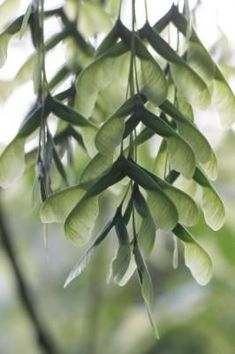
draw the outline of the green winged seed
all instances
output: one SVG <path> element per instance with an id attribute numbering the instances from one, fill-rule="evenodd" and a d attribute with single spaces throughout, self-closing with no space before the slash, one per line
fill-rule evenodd
<path id="1" fill-rule="evenodd" d="M 156 227 L 150 212 L 149 212 L 147 216 L 143 217 L 142 221 L 140 225 L 140 228 L 138 232 L 138 243 L 144 257 L 148 256 L 152 250 L 154 245 L 156 233 Z"/>
<path id="2" fill-rule="evenodd" d="M 209 106 L 210 102 L 210 95 L 208 89 L 206 85 L 197 73 L 192 70 L 183 60 L 160 36 L 160 35 L 147 24 L 143 28 L 144 35 L 154 49 L 163 57 L 170 63 L 171 73 L 176 86 L 180 95 L 184 97 L 188 102 L 201 108 L 205 108 Z"/>
<path id="3" fill-rule="evenodd" d="M 108 50 L 117 42 L 118 38 L 118 21 L 117 21 L 109 33 L 108 33 L 99 46 L 96 52 L 96 56 L 102 55 L 103 54 Z"/>
<path id="4" fill-rule="evenodd" d="M 196 165 L 196 161 L 195 156 L 190 146 L 181 138 L 176 136 L 172 136 L 167 139 L 167 146 L 169 157 L 171 168 L 181 173 L 187 178 L 192 178 L 193 175 L 195 170 Z"/>
<path id="5" fill-rule="evenodd" d="M 191 234 L 184 228 L 180 225 L 178 225 L 173 231 L 176 236 L 183 242 L 184 248 L 185 264 L 190 270 L 193 276 L 198 283 L 203 286 L 207 284 L 210 280 L 212 276 L 213 272 L 213 265 L 211 260 L 209 256 L 205 250 L 196 242 Z"/>
<path id="6" fill-rule="evenodd" d="M 88 118 L 91 116 L 96 100 L 98 92 L 106 87 L 111 84 L 111 82 L 117 78 L 123 65 L 125 59 L 125 55 L 127 49 L 122 43 L 118 43 L 112 47 L 110 51 L 106 52 L 105 54 L 98 58 L 88 66 L 84 69 L 78 77 L 76 84 L 77 94 L 76 93 L 75 104 L 76 110 L 85 117 Z M 91 81 L 95 84 L 90 85 Z"/>
<path id="7" fill-rule="evenodd" d="M 211 101 L 210 94 L 207 86 L 201 78 L 191 69 L 183 63 L 171 63 L 170 65 L 171 73 L 179 94 L 184 98 L 191 104 L 201 109 L 206 109 L 210 105 Z"/>
<path id="8" fill-rule="evenodd" d="M 138 275 L 141 289 L 141 293 L 146 306 L 147 311 L 150 322 L 156 336 L 158 340 L 159 339 L 159 335 L 157 327 L 154 319 L 153 312 L 154 298 L 152 281 L 146 265 L 143 258 L 137 243 L 135 243 L 133 253 L 134 251 L 135 263 L 136 261 Z"/>
<path id="9" fill-rule="evenodd" d="M 203 187 L 202 207 L 206 223 L 214 230 L 216 230 L 220 229 L 223 225 L 225 221 L 225 208 L 223 203 L 219 196 L 216 192 L 212 187 Z"/>
<path id="10" fill-rule="evenodd" d="M 216 78 L 213 83 L 212 101 L 218 111 L 221 122 L 221 123 L 224 127 L 225 128 L 230 128 L 233 123 L 234 123 L 235 119 L 235 98 L 233 93 L 231 89 L 225 80 L 219 79 Z"/>
<path id="11" fill-rule="evenodd" d="M 211 83 L 214 77 L 215 69 L 215 65 L 211 57 L 207 51 L 200 43 L 192 42 L 191 41 L 188 43 L 187 54 L 187 62 L 192 69 L 207 83 Z"/>
<path id="12" fill-rule="evenodd" d="M 100 177 L 110 168 L 111 168 L 113 160 L 113 156 L 112 154 L 108 155 L 101 155 L 99 152 L 87 165 L 82 173 L 80 180 L 80 184 L 86 188 L 93 184 Z"/>
<path id="13" fill-rule="evenodd" d="M 40 211 L 40 215 L 42 223 L 63 223 L 71 211 L 81 199 L 84 196 L 85 192 L 80 186 L 73 186 L 60 191 L 53 194 L 42 204 Z"/>
<path id="14" fill-rule="evenodd" d="M 175 205 L 179 214 L 179 221 L 183 224 L 187 226 L 191 226 L 195 225 L 198 221 L 199 217 L 199 210 L 196 204 L 192 198 L 189 195 L 182 191 L 170 185 L 166 185 L 168 186 L 163 187 L 163 189 L 166 194 L 172 201 Z"/>
<path id="15" fill-rule="evenodd" d="M 63 120 L 71 124 L 79 126 L 89 126 L 93 125 L 89 120 L 85 118 L 80 114 L 70 107 L 66 105 L 63 104 L 54 98 L 51 97 L 49 101 L 51 110 L 54 114 Z"/>
<path id="16" fill-rule="evenodd" d="M 85 252 L 73 268 L 69 274 L 65 282 L 64 287 L 65 287 L 70 283 L 77 277 L 82 273 L 89 263 L 94 252 L 96 247 L 106 238 L 114 225 L 114 218 L 113 218 L 106 224 L 104 228 L 100 231 L 91 245 Z"/>
<path id="17" fill-rule="evenodd" d="M 147 203 L 149 207 L 151 215 L 155 223 L 156 227 L 166 231 L 169 231 L 173 229 L 177 223 L 179 219 L 179 217 L 176 206 L 174 204 L 171 200 L 163 191 L 159 190 L 148 190 L 147 193 Z"/>
<path id="18" fill-rule="evenodd" d="M 163 102 L 164 102 L 167 96 L 167 83 L 160 67 L 154 60 L 143 59 L 142 58 L 140 62 L 141 64 L 141 78 L 140 83 L 141 93 L 142 93 L 146 96 L 149 101 L 157 105 L 157 106 Z"/>
<path id="19" fill-rule="evenodd" d="M 125 123 L 123 119 L 118 119 L 120 118 L 112 117 L 114 118 L 109 118 L 102 126 L 99 130 L 96 136 L 95 140 L 95 144 L 99 152 L 103 155 L 107 155 L 112 154 L 122 141 L 123 135 L 125 128 Z"/>
<path id="20" fill-rule="evenodd" d="M 72 210 L 68 216 L 65 221 L 64 227 L 65 233 L 67 238 L 72 241 L 75 245 L 79 246 L 84 244 L 90 239 L 91 233 L 94 227 L 96 219 L 98 215 L 99 210 L 98 205 L 98 198 L 96 197 L 87 198 L 83 197 Z"/>
<path id="21" fill-rule="evenodd" d="M 19 178 L 21 177 L 24 171 L 25 166 L 24 153 L 24 149 L 25 139 L 21 138 L 15 138 L 5 149 L 2 153 L 0 157 L 0 187 L 7 188 Z"/>
<path id="22" fill-rule="evenodd" d="M 122 282 L 123 278 L 128 270 L 131 258 L 131 251 L 129 242 L 129 238 L 125 223 L 124 222 L 120 213 L 116 218 L 115 228 L 118 239 L 118 244 L 119 242 L 117 253 L 112 263 L 112 274 L 114 282 L 118 284 Z"/>
<path id="23" fill-rule="evenodd" d="M 206 163 L 212 159 L 214 154 L 212 149 L 209 143 L 205 137 L 197 128 L 197 127 L 188 121 L 187 120 L 183 121 L 182 120 L 177 122 L 177 126 L 179 130 L 180 134 L 189 145 L 191 146 L 198 161 L 202 163 Z"/>

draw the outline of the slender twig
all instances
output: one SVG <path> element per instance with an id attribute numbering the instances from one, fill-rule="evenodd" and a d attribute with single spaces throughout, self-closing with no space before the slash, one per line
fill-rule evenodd
<path id="1" fill-rule="evenodd" d="M 22 270 L 17 259 L 15 250 L 11 238 L 11 233 L 6 223 L 1 204 L 0 205 L 0 236 L 2 247 L 6 254 L 13 271 L 16 283 L 18 295 L 25 310 L 25 312 L 30 320 L 35 333 L 36 340 L 43 353 L 48 354 L 58 354 L 55 344 L 41 320 L 39 314 L 36 309 L 32 301 L 28 285 L 26 281 Z"/>

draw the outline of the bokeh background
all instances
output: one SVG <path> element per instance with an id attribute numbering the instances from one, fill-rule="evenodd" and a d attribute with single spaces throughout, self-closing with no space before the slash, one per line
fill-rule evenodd
<path id="1" fill-rule="evenodd" d="M 85 272 L 67 288 L 63 290 L 63 284 L 68 273 L 83 251 L 72 246 L 64 237 L 62 228 L 50 225 L 48 244 L 45 249 L 43 239 L 45 231 L 39 220 L 38 207 L 32 201 L 32 186 L 34 179 L 34 167 L 29 166 L 23 178 L 8 189 L 0 191 L 1 218 L 8 231 L 32 302 L 40 318 L 41 324 L 47 336 L 53 341 L 54 353 L 79 354 L 158 354 L 234 354 L 235 348 L 235 213 L 235 130 L 224 131 L 219 125 L 218 118 L 212 110 L 196 113 L 197 122 L 216 150 L 219 164 L 219 177 L 215 184 L 226 205 L 227 217 L 225 226 L 217 232 L 212 232 L 202 221 L 191 231 L 212 257 L 214 265 L 214 275 L 209 285 L 201 287 L 193 280 L 189 271 L 184 265 L 182 249 L 180 249 L 179 266 L 175 271 L 172 266 L 173 243 L 171 235 L 158 232 L 155 245 L 149 264 L 155 292 L 155 313 L 161 337 L 160 341 L 155 341 L 140 294 L 137 277 L 133 278 L 127 286 L 120 288 L 107 281 L 113 250 L 112 237 L 99 248 Z M 12 265 L 3 247 L 0 247 L 0 354 L 38 354 L 42 353 L 34 328 L 20 297 Z M 235 90 L 235 45 L 233 12 L 234 2 L 229 0 L 219 1 L 201 0 L 198 5 L 195 22 L 200 37 L 222 69 L 231 86 Z M 6 64 L 0 71 L 0 137 L 1 149 L 13 137 L 23 117 L 34 101 L 31 81 L 13 89 L 10 83 L 20 66 L 32 52 L 28 34 L 21 39 L 16 36 L 10 45 Z M 0 12 L 0 27 L 3 28 L 12 19 L 25 12 L 28 1 L 7 0 L 10 11 Z M 171 5 L 172 1 L 149 1 L 151 21 L 158 19 Z M 52 77 L 57 68 L 57 55 L 67 56 L 62 45 L 52 51 L 47 59 L 48 67 L 48 75 Z M 58 23 L 46 23 L 46 32 L 48 36 L 58 29 Z M 108 213 L 111 201 L 108 194 L 102 202 L 104 213 Z M 47 5 L 52 8 L 61 5 L 63 1 L 49 1 Z M 122 19 L 128 23 L 128 3 Z M 102 214 L 97 223 L 97 229 L 102 223 Z M 197 1 L 191 1 L 189 6 L 194 7 Z M 0 9 L 4 2 L 0 0 Z"/>

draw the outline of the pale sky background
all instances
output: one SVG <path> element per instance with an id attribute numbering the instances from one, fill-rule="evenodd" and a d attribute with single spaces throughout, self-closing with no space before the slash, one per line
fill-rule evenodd
<path id="1" fill-rule="evenodd" d="M 198 10 L 197 15 L 197 33 L 207 48 L 210 48 L 216 41 L 223 32 L 226 36 L 235 54 L 235 34 L 234 13 L 235 5 L 234 0 L 201 0 L 201 5 Z M 0 102 L 0 144 L 6 145 L 15 135 L 22 119 L 27 112 L 34 99 L 32 95 L 32 81 L 13 91 L 6 103 Z M 21 40 L 15 35 L 16 39 L 12 40 L 9 46 L 7 62 L 0 70 L 0 80 L 9 80 L 13 78 L 18 69 L 24 62 L 30 53 L 32 53 L 32 47 L 29 43 L 29 37 L 25 36 Z M 211 112 L 203 112 L 203 119 L 197 119 L 201 129 L 206 131 L 208 137 L 213 146 L 220 140 L 222 132 L 220 128 L 212 123 L 211 116 Z M 171 0 L 147 0 L 149 17 L 150 22 L 153 23 L 163 15 L 169 8 L 173 1 Z M 62 59 L 63 54 L 64 55 L 62 46 L 58 46 L 48 55 L 47 62 L 47 68 L 49 78 L 60 66 L 60 62 L 56 61 L 57 57 Z M 141 8 L 137 13 L 137 21 L 139 25 L 143 24 L 144 18 L 143 5 L 145 0 L 136 0 L 136 4 Z M 123 21 L 127 23 L 128 19 L 130 0 L 126 0 L 126 2 L 123 13 Z M 57 7 L 64 3 L 62 0 L 46 0 L 45 3 L 50 4 L 50 8 Z M 24 13 L 30 1 L 26 0 L 22 0 L 18 14 Z M 56 22 L 50 22 L 46 28 L 46 33 L 55 31 L 56 27 Z M 194 6 L 195 0 L 189 1 L 190 6 Z M 235 84 L 231 82 L 232 87 L 235 89 Z M 0 13 L 0 23 L 3 20 Z"/>

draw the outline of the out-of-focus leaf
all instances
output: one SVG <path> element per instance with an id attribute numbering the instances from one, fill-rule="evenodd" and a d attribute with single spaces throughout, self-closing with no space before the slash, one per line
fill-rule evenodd
<path id="1" fill-rule="evenodd" d="M 7 58 L 7 54 L 8 44 L 11 37 L 11 35 L 7 33 L 3 33 L 1 34 L 0 35 L 0 66 L 1 68 L 4 64 Z"/>
<path id="2" fill-rule="evenodd" d="M 81 199 L 84 196 L 85 192 L 80 186 L 74 186 L 62 190 L 51 195 L 42 205 L 40 211 L 40 215 L 42 223 L 63 223 L 71 211 Z"/>
<path id="3" fill-rule="evenodd" d="M 82 198 L 72 210 L 67 217 L 65 221 L 64 227 L 65 233 L 67 238 L 73 242 L 74 244 L 79 246 L 82 245 L 88 241 L 90 237 L 95 224 L 96 219 L 98 215 L 99 210 L 98 203 L 98 198 L 96 197 L 90 198 Z"/>
<path id="4" fill-rule="evenodd" d="M 81 185 L 85 187 L 86 188 L 90 185 L 92 184 L 108 170 L 111 166 L 113 161 L 113 157 L 112 154 L 108 155 L 101 155 L 99 152 L 87 165 L 82 173 L 80 180 Z"/>
<path id="5" fill-rule="evenodd" d="M 19 0 L 6 0 L 2 2 L 1 3 L 0 8 L 0 12 L 1 16 L 0 19 L 0 29 L 4 28 L 9 22 L 13 20 L 17 13 L 20 2 Z"/>
<path id="6" fill-rule="evenodd" d="M 0 81 L 0 103 L 4 103 L 12 92 L 13 88 L 13 84 L 12 81 Z"/>
<path id="7" fill-rule="evenodd" d="M 185 264 L 190 270 L 193 276 L 197 282 L 201 285 L 206 285 L 210 280 L 212 276 L 213 272 L 213 267 L 212 262 L 209 256 L 203 248 L 196 242 L 191 234 L 184 228 L 180 225 L 177 225 L 173 231 L 176 236 L 183 242 L 184 246 Z"/>
<path id="8" fill-rule="evenodd" d="M 135 243 L 134 246 L 134 250 L 133 250 L 137 267 L 142 296 L 145 303 L 150 322 L 156 336 L 159 340 L 159 335 L 157 327 L 155 321 L 153 317 L 153 302 L 154 298 L 153 293 L 153 288 L 151 279 L 146 265 L 142 256 L 139 248 L 137 243 Z"/>
<path id="9" fill-rule="evenodd" d="M 25 139 L 21 138 L 15 138 L 5 149 L 2 153 L 0 157 L 0 186 L 4 188 L 8 187 L 13 183 L 20 177 L 21 177 L 24 171 L 25 166 L 24 153 L 24 149 Z"/>
<path id="10" fill-rule="evenodd" d="M 65 287 L 70 283 L 77 277 L 82 273 L 89 263 L 94 252 L 96 247 L 106 238 L 114 225 L 114 223 L 115 217 L 108 222 L 105 226 L 98 234 L 95 238 L 91 245 L 82 256 L 79 260 L 78 262 L 73 268 L 69 274 L 65 282 L 64 287 Z"/>
<path id="11" fill-rule="evenodd" d="M 112 21 L 110 15 L 106 12 L 104 10 L 100 5 L 93 2 L 90 2 L 87 1 L 79 3 L 79 26 L 81 30 L 82 33 L 88 37 L 92 37 L 98 33 L 101 33 L 109 31 L 112 26 Z"/>

